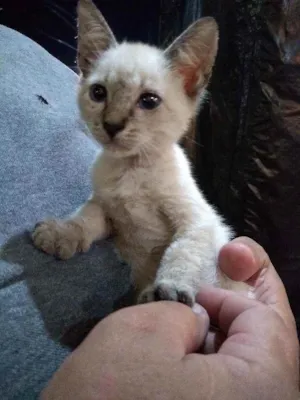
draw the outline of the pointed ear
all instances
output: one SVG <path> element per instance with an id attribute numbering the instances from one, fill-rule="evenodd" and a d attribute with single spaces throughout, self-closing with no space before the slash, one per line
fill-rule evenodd
<path id="1" fill-rule="evenodd" d="M 190 97 L 196 96 L 200 90 L 204 88 L 208 84 L 211 74 L 218 48 L 218 27 L 216 21 L 210 17 L 200 19 L 194 23 L 175 40 L 165 52 L 166 55 L 171 63 L 171 67 L 183 77 L 185 90 Z"/>
<path id="2" fill-rule="evenodd" d="M 116 40 L 113 34 L 103 16 L 91 0 L 79 0 L 77 12 L 78 12 L 78 42 L 77 63 L 83 75 L 86 76 L 89 72 L 94 62 L 101 57 L 101 54 L 110 47 L 116 45 Z"/>

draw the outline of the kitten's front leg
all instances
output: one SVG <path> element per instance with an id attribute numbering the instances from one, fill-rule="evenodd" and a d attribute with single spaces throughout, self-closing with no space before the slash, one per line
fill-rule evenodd
<path id="1" fill-rule="evenodd" d="M 224 225 L 219 217 L 216 213 L 205 201 L 201 196 L 195 203 L 194 199 L 190 199 L 186 197 L 178 201 L 179 197 L 174 195 L 174 199 L 166 203 L 165 211 L 172 223 L 177 228 L 173 239 L 170 245 L 166 250 L 157 273 L 156 278 L 153 285 L 148 286 L 141 294 L 138 299 L 140 303 L 162 300 L 171 300 L 181 302 L 189 306 L 194 304 L 196 295 L 203 284 L 209 284 L 223 286 L 223 282 L 228 281 L 228 278 L 224 276 L 218 271 L 217 264 L 218 256 L 220 248 L 230 240 L 230 230 Z"/>
<path id="2" fill-rule="evenodd" d="M 99 240 L 110 235 L 110 225 L 99 202 L 92 198 L 86 203 L 70 218 L 65 220 L 47 220 L 37 224 L 32 234 L 33 241 L 36 247 L 51 255 L 53 255 L 61 259 L 69 259 L 77 252 L 84 252 L 88 251 L 91 245 L 95 240 Z"/>

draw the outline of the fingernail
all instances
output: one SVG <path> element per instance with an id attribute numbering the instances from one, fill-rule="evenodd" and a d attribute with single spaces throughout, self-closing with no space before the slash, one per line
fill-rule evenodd
<path id="1" fill-rule="evenodd" d="M 207 311 L 199 304 L 197 303 L 196 302 L 192 308 L 192 311 L 196 314 L 201 316 L 207 314 Z"/>
<path id="2" fill-rule="evenodd" d="M 192 308 L 192 310 L 196 316 L 199 322 L 199 329 L 200 334 L 203 338 L 203 341 L 206 336 L 208 332 L 210 323 L 210 320 L 207 312 L 205 308 L 204 308 L 199 304 L 197 303 L 196 302 Z"/>

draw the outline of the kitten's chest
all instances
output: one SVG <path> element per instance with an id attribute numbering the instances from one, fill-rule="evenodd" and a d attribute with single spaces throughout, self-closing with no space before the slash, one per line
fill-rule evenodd
<path id="1" fill-rule="evenodd" d="M 119 225 L 133 223 L 138 224 L 142 223 L 150 218 L 158 215 L 158 200 L 152 184 L 153 180 L 150 172 L 141 170 L 125 171 L 118 170 L 116 167 L 110 171 L 102 171 L 97 180 L 97 195 L 101 200 L 104 209 L 109 218 Z"/>
<path id="2" fill-rule="evenodd" d="M 123 255 L 132 248 L 138 249 L 139 254 L 144 254 L 142 248 L 148 254 L 159 248 L 163 248 L 168 244 L 173 232 L 173 228 L 161 208 L 161 191 L 165 192 L 162 188 L 161 184 L 163 177 L 162 173 L 158 173 L 157 168 L 154 170 L 141 169 L 127 170 L 115 164 L 103 163 L 98 165 L 98 170 L 94 171 L 93 181 L 94 185 L 94 193 L 100 200 L 105 213 L 112 223 L 113 229 L 113 233 L 116 239 L 117 246 Z M 124 257 L 129 260 L 131 258 Z"/>

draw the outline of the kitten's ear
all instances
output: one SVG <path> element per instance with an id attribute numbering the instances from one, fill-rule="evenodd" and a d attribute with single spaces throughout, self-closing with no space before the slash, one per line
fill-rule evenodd
<path id="1" fill-rule="evenodd" d="M 91 0 L 79 0 L 77 11 L 78 13 L 78 44 L 77 63 L 83 75 L 86 76 L 88 73 L 95 60 L 99 59 L 102 53 L 110 47 L 116 45 L 116 40 L 113 34 L 103 16 Z"/>
<path id="2" fill-rule="evenodd" d="M 165 52 L 166 55 L 170 61 L 172 68 L 182 75 L 186 92 L 190 97 L 194 97 L 200 90 L 206 86 L 210 78 L 218 47 L 218 27 L 216 21 L 210 17 L 204 17 L 195 22 L 177 38 Z"/>

